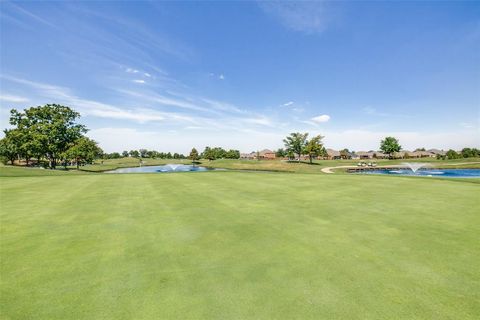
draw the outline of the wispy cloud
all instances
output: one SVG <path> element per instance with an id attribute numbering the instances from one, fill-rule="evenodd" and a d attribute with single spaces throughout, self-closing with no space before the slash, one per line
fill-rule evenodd
<path id="1" fill-rule="evenodd" d="M 145 84 L 146 83 L 145 80 L 139 79 L 136 79 L 132 80 L 132 82 L 140 84 Z"/>
<path id="2" fill-rule="evenodd" d="M 260 2 L 259 5 L 264 11 L 266 13 L 272 16 L 279 21 L 286 27 L 295 31 L 298 31 L 310 34 L 323 32 L 326 28 L 329 22 L 330 18 L 327 14 L 327 3 L 318 1 L 274 1 L 270 2 Z"/>
<path id="3" fill-rule="evenodd" d="M 408 115 L 396 114 L 388 113 L 380 111 L 377 110 L 377 109 L 370 106 L 369 106 L 362 108 L 362 112 L 368 115 L 380 117 L 393 117 L 402 118 L 406 118 L 410 117 Z"/>
<path id="4" fill-rule="evenodd" d="M 292 101 L 288 101 L 290 102 L 287 102 L 281 105 L 284 107 L 288 107 L 293 105 L 295 103 Z"/>
<path id="5" fill-rule="evenodd" d="M 11 2 L 8 2 L 8 6 L 9 5 L 14 8 L 17 12 L 19 12 L 24 15 L 32 19 L 37 22 L 47 25 L 54 28 L 57 28 L 57 26 L 46 19 L 29 11 L 25 9 L 21 6 L 15 4 Z"/>
<path id="6" fill-rule="evenodd" d="M 9 102 L 16 103 L 28 102 L 30 100 L 27 98 L 18 96 L 7 94 L 0 94 L 0 100 L 3 101 Z"/>
<path id="7" fill-rule="evenodd" d="M 80 111 L 82 115 L 113 119 L 130 120 L 143 123 L 143 122 L 168 120 L 184 121 L 191 122 L 191 119 L 182 115 L 178 115 L 174 113 L 161 112 L 152 109 L 139 107 L 127 108 L 122 108 L 105 103 L 88 99 L 81 98 L 72 93 L 68 88 L 28 80 L 9 76 L 1 76 L 3 79 L 25 85 L 35 90 L 34 94 L 42 100 L 48 102 L 53 102 L 62 103 L 71 106 Z"/>

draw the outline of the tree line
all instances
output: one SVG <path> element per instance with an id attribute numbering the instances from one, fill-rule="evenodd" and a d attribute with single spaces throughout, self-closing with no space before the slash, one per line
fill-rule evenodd
<path id="1" fill-rule="evenodd" d="M 86 127 L 76 122 L 81 115 L 68 107 L 56 104 L 47 104 L 47 105 L 28 108 L 23 111 L 11 110 L 9 122 L 14 128 L 4 130 L 5 137 L 0 140 L 0 157 L 4 163 L 9 162 L 13 165 L 15 160 L 24 159 L 27 165 L 35 158 L 38 165 L 42 164 L 54 170 L 58 164 L 68 165 L 74 163 L 78 166 L 84 164 L 93 162 L 103 151 L 97 143 L 84 135 L 87 131 Z"/>

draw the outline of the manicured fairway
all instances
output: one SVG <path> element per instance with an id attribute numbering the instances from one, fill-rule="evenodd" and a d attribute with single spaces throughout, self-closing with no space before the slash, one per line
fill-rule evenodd
<path id="1" fill-rule="evenodd" d="M 350 319 L 478 319 L 480 312 L 480 183 L 473 181 L 455 181 L 423 178 L 275 173 L 227 172 L 164 174 L 98 174 L 0 178 L 1 278 L 0 319 Z"/>

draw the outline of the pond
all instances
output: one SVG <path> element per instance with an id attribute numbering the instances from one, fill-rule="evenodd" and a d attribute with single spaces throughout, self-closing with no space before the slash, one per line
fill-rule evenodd
<path id="1" fill-rule="evenodd" d="M 409 169 L 390 169 L 384 169 L 366 170 L 357 174 L 376 174 L 391 175 L 414 176 L 421 176 L 457 178 L 480 178 L 480 169 L 420 169 L 415 172 Z"/>
<path id="2" fill-rule="evenodd" d="M 220 170 L 218 169 L 214 169 L 198 166 L 179 164 L 165 164 L 167 165 L 153 166 L 134 167 L 128 168 L 120 168 L 115 170 L 107 171 L 105 173 L 159 173 L 180 172 L 200 172 L 212 170 Z"/>

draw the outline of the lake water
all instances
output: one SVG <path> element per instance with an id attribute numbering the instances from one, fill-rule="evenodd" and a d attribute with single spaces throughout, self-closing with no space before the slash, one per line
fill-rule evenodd
<path id="1" fill-rule="evenodd" d="M 198 166 L 179 164 L 166 164 L 168 165 L 154 166 L 133 167 L 129 168 L 121 168 L 114 170 L 108 171 L 105 173 L 159 173 L 180 172 L 199 172 L 213 170 L 217 170 L 204 167 Z"/>
<path id="2" fill-rule="evenodd" d="M 409 169 L 380 169 L 365 171 L 358 174 L 378 174 L 410 176 L 423 176 L 457 178 L 480 178 L 480 169 L 430 169 L 418 169 L 415 173 Z"/>

